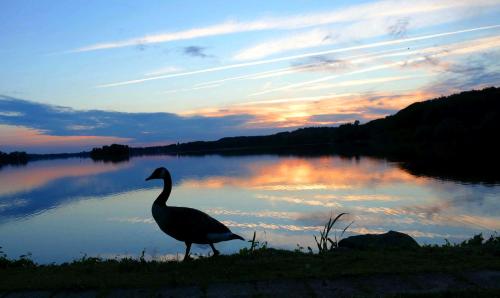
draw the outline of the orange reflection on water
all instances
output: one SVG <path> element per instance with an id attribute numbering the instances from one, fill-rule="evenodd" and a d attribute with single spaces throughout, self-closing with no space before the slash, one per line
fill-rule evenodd
<path id="1" fill-rule="evenodd" d="M 408 182 L 420 184 L 425 178 L 418 178 L 396 167 L 387 165 L 379 160 L 364 157 L 362 162 L 357 163 L 355 159 L 349 159 L 328 156 L 319 158 L 304 159 L 300 158 L 283 158 L 273 161 L 257 161 L 248 165 L 244 176 L 214 176 L 198 180 L 192 179 L 183 181 L 182 186 L 202 188 L 209 188 L 236 187 L 265 190 L 302 190 L 325 189 L 329 190 L 357 188 L 364 186 L 377 185 L 389 183 Z M 360 196 L 345 199 L 362 200 Z M 392 198 L 384 197 L 379 200 L 389 200 Z M 321 196 L 316 199 L 323 199 Z"/>
<path id="2" fill-rule="evenodd" d="M 26 166 L 20 167 L 7 168 L 0 170 L 0 195 L 4 195 L 21 191 L 25 191 L 42 186 L 54 180 L 65 177 L 74 177 L 91 175 L 118 170 L 128 166 L 128 163 L 115 164 L 87 162 L 81 162 L 78 160 L 64 160 L 56 164 L 52 161 L 48 164 L 42 161 L 31 163 Z"/>

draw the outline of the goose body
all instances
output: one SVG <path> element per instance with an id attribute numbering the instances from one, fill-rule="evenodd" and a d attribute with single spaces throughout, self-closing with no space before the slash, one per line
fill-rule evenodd
<path id="1" fill-rule="evenodd" d="M 196 209 L 184 207 L 167 206 L 166 203 L 171 192 L 172 184 L 171 176 L 167 169 L 162 167 L 155 170 L 146 180 L 157 179 L 161 179 L 165 182 L 163 190 L 154 202 L 152 206 L 152 215 L 161 230 L 168 235 L 177 240 L 185 242 L 186 246 L 186 251 L 184 259 L 189 259 L 189 252 L 192 243 L 201 244 L 210 244 L 215 256 L 219 254 L 213 244 L 218 242 L 236 239 L 244 240 L 242 237 L 231 232 L 230 229 L 220 222 L 202 211 Z"/>
<path id="2" fill-rule="evenodd" d="M 152 214 L 156 222 L 162 231 L 178 241 L 189 242 L 199 244 L 206 244 L 215 243 L 226 240 L 238 239 L 236 238 L 231 238 L 234 234 L 224 225 L 204 212 L 196 209 L 183 207 L 163 206 L 157 204 L 153 204 L 152 209 Z"/>

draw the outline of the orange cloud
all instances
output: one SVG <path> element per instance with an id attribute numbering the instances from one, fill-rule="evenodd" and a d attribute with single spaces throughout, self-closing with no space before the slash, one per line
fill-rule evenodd
<path id="1" fill-rule="evenodd" d="M 128 138 L 124 138 L 105 136 L 61 136 L 47 135 L 44 131 L 21 126 L 4 125 L 0 125 L 0 134 L 2 143 L 14 147 L 28 147 L 39 146 L 43 147 L 60 146 L 97 146 L 105 144 L 120 142 L 122 143 L 132 140 Z"/>
<path id="2" fill-rule="evenodd" d="M 415 102 L 435 97 L 438 95 L 429 92 L 419 91 L 409 91 L 411 92 L 395 93 L 380 92 L 368 93 L 336 94 L 328 96 L 307 97 L 275 99 L 267 101 L 261 101 L 250 103 L 235 105 L 225 108 L 211 108 L 189 111 L 183 115 L 201 115 L 209 117 L 215 117 L 246 114 L 253 115 L 254 119 L 244 125 L 249 128 L 280 127 L 284 128 L 289 127 L 323 125 L 336 125 L 357 120 L 370 120 L 385 116 L 384 114 L 372 112 L 374 109 L 399 110 Z M 340 116 L 339 120 L 325 121 L 316 120 L 314 117 L 321 115 L 335 115 Z"/>

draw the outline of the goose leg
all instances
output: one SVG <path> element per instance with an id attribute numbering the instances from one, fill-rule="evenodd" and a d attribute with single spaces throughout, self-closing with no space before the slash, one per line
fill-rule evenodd
<path id="1" fill-rule="evenodd" d="M 213 251 L 213 255 L 216 256 L 217 256 L 221 253 L 214 247 L 213 243 L 210 243 L 210 245 Z"/>
<path id="2" fill-rule="evenodd" d="M 190 259 L 190 255 L 189 257 L 190 252 L 191 244 L 190 242 L 185 242 L 186 246 L 185 256 L 184 257 L 183 261 L 191 260 Z"/>

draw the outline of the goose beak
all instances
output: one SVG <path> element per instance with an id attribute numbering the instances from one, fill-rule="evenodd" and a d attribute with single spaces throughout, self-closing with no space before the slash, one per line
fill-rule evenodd
<path id="1" fill-rule="evenodd" d="M 145 181 L 149 181 L 149 180 L 153 179 L 152 175 L 150 176 L 149 177 L 145 179 Z"/>

